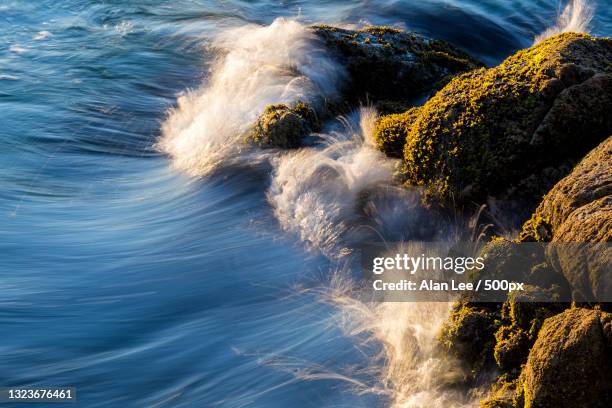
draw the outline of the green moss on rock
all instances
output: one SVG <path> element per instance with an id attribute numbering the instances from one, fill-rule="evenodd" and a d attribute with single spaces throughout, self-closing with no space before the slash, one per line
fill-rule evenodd
<path id="1" fill-rule="evenodd" d="M 310 133 L 318 128 L 317 116 L 313 109 L 307 104 L 302 102 L 298 102 L 292 107 L 282 104 L 269 105 L 248 132 L 246 138 L 247 142 L 252 143 L 260 147 L 296 148 L 300 146 L 302 139 Z"/>
<path id="2" fill-rule="evenodd" d="M 586 156 L 567 177 L 557 183 L 551 191 L 547 193 L 529 221 L 523 227 L 520 238 L 523 241 L 590 242 L 611 242 L 612 235 L 612 136 L 608 138 Z"/>
<path id="3" fill-rule="evenodd" d="M 503 373 L 492 386 L 489 395 L 484 399 L 480 401 L 480 408 L 523 408 L 519 405 L 515 404 L 513 397 L 516 391 L 518 381 L 519 380 Z"/>
<path id="4" fill-rule="evenodd" d="M 407 131 L 417 118 L 419 110 L 418 108 L 412 108 L 403 113 L 387 115 L 380 118 L 377 122 L 375 129 L 374 136 L 376 141 L 377 147 L 389 157 L 397 158 L 401 158 L 403 154 L 403 147 L 406 141 Z"/>
<path id="5" fill-rule="evenodd" d="M 494 355 L 496 362 L 502 371 L 512 375 L 516 378 L 522 365 L 526 362 L 529 351 L 535 341 L 545 319 L 562 311 L 570 305 L 565 303 L 542 302 L 541 299 L 554 299 L 553 291 L 527 285 L 523 292 L 511 292 L 502 308 L 502 323 L 495 335 L 496 340 Z"/>
<path id="6" fill-rule="evenodd" d="M 468 302 L 458 302 L 453 307 L 450 317 L 442 328 L 438 337 L 443 349 L 468 365 L 474 375 L 478 373 L 492 362 L 492 352 L 495 341 L 494 335 L 498 324 L 494 311 Z"/>
<path id="7" fill-rule="evenodd" d="M 531 48 L 518 52 L 495 68 L 474 70 L 453 79 L 421 108 L 419 116 L 408 130 L 404 151 L 405 173 L 409 184 L 427 187 L 431 198 L 453 201 L 485 198 L 489 195 L 502 195 L 511 187 L 547 167 L 560 165 L 572 157 L 579 157 L 612 132 L 612 91 L 612 74 L 609 67 L 612 60 L 612 43 L 606 39 L 595 38 L 585 34 L 565 33 L 551 38 Z M 588 111 L 581 103 L 587 94 L 589 99 Z M 567 121 L 575 124 L 568 128 Z M 578 130 L 581 137 L 575 137 Z"/>
<path id="8" fill-rule="evenodd" d="M 548 262 L 570 283 L 573 299 L 577 301 L 593 301 L 610 299 L 612 295 L 612 272 L 609 265 L 612 261 L 612 250 L 608 244 L 612 239 L 612 137 L 609 137 L 583 159 L 568 176 L 559 182 L 546 194 L 530 220 L 525 223 L 520 235 L 520 241 L 551 241 L 547 252 Z M 579 245 L 587 242 L 591 245 Z"/>

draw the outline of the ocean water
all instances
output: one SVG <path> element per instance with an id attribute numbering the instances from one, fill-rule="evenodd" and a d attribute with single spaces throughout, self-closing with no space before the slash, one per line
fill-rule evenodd
<path id="1" fill-rule="evenodd" d="M 456 365 L 435 354 L 432 338 L 449 305 L 395 304 L 365 304 L 351 297 L 353 249 L 374 234 L 396 239 L 427 217 L 415 204 L 410 192 L 396 190 L 389 183 L 394 164 L 372 149 L 370 137 L 375 113 L 367 107 L 327 125 L 318 146 L 290 153 L 249 151 L 239 144 L 240 133 L 267 103 L 334 93 L 343 80 L 343 69 L 314 42 L 305 27 L 318 22 L 346 25 L 389 24 L 450 41 L 492 66 L 520 48 L 530 46 L 540 34 L 568 29 L 586 29 L 597 35 L 612 35 L 612 1 L 576 2 L 575 12 L 563 15 L 566 3 L 553 0 L 296 1 L 134 0 L 3 0 L 0 4 L 0 217 L 0 387 L 76 386 L 80 407 L 397 407 L 472 406 L 478 403 L 467 390 L 445 390 L 444 380 Z M 359 218 L 353 213 L 363 190 L 381 190 Z M 450 230 L 436 231 L 443 238 Z"/>

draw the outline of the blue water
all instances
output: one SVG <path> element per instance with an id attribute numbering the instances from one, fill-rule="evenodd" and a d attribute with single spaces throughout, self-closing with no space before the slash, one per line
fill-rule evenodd
<path id="1" fill-rule="evenodd" d="M 365 351 L 359 339 L 346 334 L 336 325 L 337 310 L 304 288 L 324 286 L 332 263 L 280 229 L 265 196 L 270 174 L 264 169 L 225 169 L 205 178 L 193 178 L 173 169 L 169 158 L 154 148 L 167 110 L 175 105 L 177 93 L 205 82 L 213 56 L 207 47 L 215 33 L 223 28 L 248 23 L 269 24 L 278 16 L 297 17 L 306 22 L 394 24 L 455 43 L 491 65 L 532 42 L 534 36 L 553 24 L 560 5 L 554 0 L 305 1 L 178 0 L 174 1 L 3 0 L 0 4 L 0 278 L 0 386 L 75 386 L 81 407 L 386 407 L 391 396 L 357 392 L 341 378 L 306 380 L 302 374 L 313 367 L 330 372 L 344 372 L 352 366 L 365 383 L 374 384 L 379 380 L 367 369 L 377 345 Z M 591 31 L 599 35 L 612 35 L 612 2 L 600 0 Z"/>

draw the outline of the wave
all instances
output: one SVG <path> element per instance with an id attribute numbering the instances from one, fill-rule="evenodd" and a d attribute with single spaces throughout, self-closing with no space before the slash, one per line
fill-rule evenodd
<path id="1" fill-rule="evenodd" d="M 371 363 L 366 367 L 339 373 L 327 372 L 324 367 L 309 368 L 299 378 L 305 380 L 342 379 L 358 394 L 371 393 L 389 398 L 394 408 L 412 408 L 438 406 L 453 407 L 475 406 L 475 401 L 465 396 L 465 390 L 446 386 L 464 375 L 455 362 L 438 351 L 436 337 L 450 310 L 450 303 L 370 302 L 357 297 L 359 285 L 353 282 L 350 271 L 352 258 L 347 258 L 354 248 L 372 238 L 362 231 L 362 220 L 355 215 L 359 208 L 369 207 L 368 217 L 375 219 L 375 228 L 381 231 L 394 226 L 406 229 L 400 220 L 413 225 L 417 222 L 420 214 L 413 195 L 401 194 L 399 190 L 380 188 L 391 184 L 396 161 L 384 157 L 373 145 L 373 127 L 377 117 L 376 111 L 370 108 L 363 108 L 344 121 L 345 130 L 323 135 L 327 143 L 323 149 L 308 148 L 279 157 L 268 198 L 283 229 L 298 236 L 308 247 L 317 249 L 333 260 L 342 259 L 341 266 L 333 271 L 331 278 L 319 291 L 320 299 L 336 308 L 339 314 L 338 323 L 346 334 L 363 343 L 357 347 L 362 350 L 371 350 L 367 345 L 377 344 L 379 351 L 371 355 Z"/>
<path id="2" fill-rule="evenodd" d="M 326 140 L 324 149 L 309 148 L 284 155 L 277 160 L 271 188 L 268 197 L 274 209 L 274 213 L 283 229 L 298 236 L 307 246 L 321 250 L 327 256 L 334 259 L 350 254 L 349 241 L 354 240 L 357 230 L 351 222 L 354 218 L 360 197 L 369 189 L 391 181 L 395 162 L 387 158 L 373 146 L 373 127 L 377 117 L 376 111 L 371 108 L 362 108 L 353 117 L 344 120 L 345 130 L 320 136 Z"/>
<path id="3" fill-rule="evenodd" d="M 464 397 L 465 390 L 450 391 L 444 387 L 460 374 L 453 361 L 437 353 L 436 336 L 450 309 L 449 303 L 372 303 L 355 297 L 350 270 L 357 264 L 351 256 L 355 248 L 371 239 L 390 239 L 394 232 L 418 230 L 419 223 L 430 221 L 420 206 L 418 192 L 392 186 L 397 161 L 386 157 L 375 146 L 373 134 L 378 114 L 373 108 L 363 107 L 341 120 L 342 128 L 314 136 L 322 143 L 295 151 L 266 154 L 274 169 L 267 197 L 282 230 L 298 237 L 308 248 L 321 252 L 342 268 L 332 274 L 332 283 L 320 289 L 321 299 L 335 305 L 340 315 L 340 325 L 348 335 L 379 346 L 363 376 L 356 372 L 338 373 L 325 372 L 323 367 L 303 372 L 302 380 L 341 378 L 362 393 L 381 394 L 391 399 L 396 408 L 432 406 L 463 407 L 473 403 Z M 307 28 L 293 20 L 278 19 L 268 27 L 252 26 L 228 30 L 215 39 L 215 45 L 225 52 L 213 66 L 210 81 L 200 89 L 181 96 L 162 127 L 163 136 L 158 146 L 173 157 L 175 166 L 193 175 L 206 175 L 221 164 L 230 164 L 245 160 L 246 147 L 241 141 L 244 133 L 268 104 L 306 100 L 316 103 L 326 96 L 336 94 L 345 73 L 323 50 Z"/>
<path id="4" fill-rule="evenodd" d="M 559 16 L 555 25 L 549 28 L 541 34 L 536 37 L 534 43 L 536 44 L 552 36 L 565 32 L 588 32 L 590 24 L 594 16 L 595 10 L 595 3 L 590 3 L 586 0 L 570 0 Z"/>
<path id="5" fill-rule="evenodd" d="M 171 110 L 162 127 L 162 137 L 157 146 L 172 157 L 176 167 L 192 175 L 205 175 L 221 164 L 240 161 L 240 152 L 245 150 L 242 140 L 244 133 L 270 103 L 291 103 L 301 100 L 315 102 L 320 101 L 323 96 L 334 96 L 343 77 L 343 70 L 327 53 L 307 27 L 294 20 L 279 18 L 268 26 L 248 25 L 223 31 L 213 41 L 213 46 L 223 53 L 213 65 L 209 82 L 198 89 L 179 96 L 176 109 Z"/>

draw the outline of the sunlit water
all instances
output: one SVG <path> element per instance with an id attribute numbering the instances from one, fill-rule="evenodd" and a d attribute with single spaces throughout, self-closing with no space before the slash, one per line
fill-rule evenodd
<path id="1" fill-rule="evenodd" d="M 350 297 L 352 249 L 375 232 L 396 240 L 395 232 L 408 230 L 424 215 L 412 207 L 413 197 L 388 185 L 393 165 L 373 149 L 369 140 L 375 113 L 367 108 L 327 127 L 320 146 L 287 154 L 247 151 L 236 141 L 264 104 L 333 94 L 343 79 L 342 69 L 312 42 L 303 26 L 316 22 L 347 24 L 391 24 L 450 41 L 492 65 L 518 49 L 531 45 L 542 32 L 587 27 L 588 11 L 581 19 L 563 14 L 566 4 L 553 1 L 252 1 L 5 1 L 0 4 L 0 279 L 0 386 L 76 386 L 81 407 L 286 407 L 461 406 L 475 403 L 469 396 L 442 390 L 443 376 L 453 372 L 453 362 L 439 358 L 432 349 L 432 338 L 446 311 L 444 304 L 425 309 L 418 305 L 367 305 Z M 600 0 L 588 26 L 593 34 L 612 35 L 612 8 L 609 0 Z M 380 191 L 359 217 L 354 208 L 363 190 Z M 281 70 L 288 64 L 298 68 L 298 75 Z"/>

